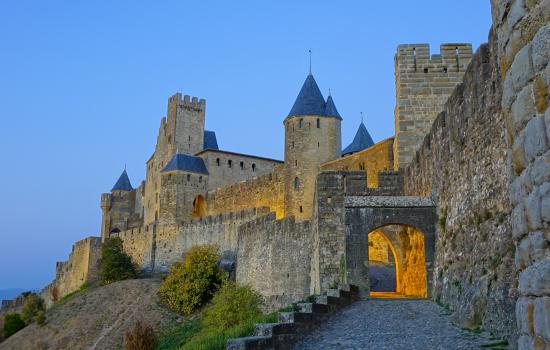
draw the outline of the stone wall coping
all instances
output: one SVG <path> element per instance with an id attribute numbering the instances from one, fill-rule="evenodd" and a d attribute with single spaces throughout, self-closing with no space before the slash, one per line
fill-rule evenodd
<path id="1" fill-rule="evenodd" d="M 393 208 L 426 207 L 435 207 L 435 204 L 432 199 L 428 197 L 406 196 L 346 196 L 344 203 L 345 207 L 389 207 Z"/>

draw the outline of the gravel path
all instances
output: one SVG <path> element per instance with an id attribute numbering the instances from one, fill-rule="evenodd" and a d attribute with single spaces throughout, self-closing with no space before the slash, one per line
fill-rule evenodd
<path id="1" fill-rule="evenodd" d="M 295 350 L 339 349 L 373 349 L 380 350 L 384 349 L 393 350 L 407 349 L 432 350 L 443 349 L 447 350 L 458 349 L 480 349 L 483 344 L 491 342 L 482 336 L 453 326 L 450 318 L 441 307 L 429 300 L 399 299 L 373 299 L 365 301 L 359 301 L 335 315 L 329 321 L 296 345 Z"/>

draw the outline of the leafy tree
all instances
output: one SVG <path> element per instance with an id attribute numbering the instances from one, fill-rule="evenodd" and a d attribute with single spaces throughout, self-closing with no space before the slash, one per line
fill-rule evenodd
<path id="1" fill-rule="evenodd" d="M 25 322 L 21 318 L 20 314 L 16 313 L 9 313 L 5 315 L 4 320 L 4 326 L 3 333 L 5 338 L 9 337 L 26 326 Z"/>
<path id="2" fill-rule="evenodd" d="M 254 320 L 262 315 L 260 308 L 262 301 L 262 297 L 248 286 L 244 285 L 239 285 L 232 281 L 227 281 L 214 296 L 211 304 L 205 312 L 203 320 L 203 327 L 219 330 L 226 330 L 245 322 Z"/>
<path id="3" fill-rule="evenodd" d="M 159 290 L 159 294 L 161 298 L 169 307 L 178 312 L 188 314 L 192 313 L 211 299 L 213 295 L 221 285 L 224 279 L 224 273 L 219 267 L 219 260 L 218 247 L 214 245 L 194 246 L 187 254 L 183 263 L 177 263 L 173 265 L 169 273 L 161 285 Z"/>
<path id="4" fill-rule="evenodd" d="M 45 311 L 45 307 L 43 299 L 39 297 L 36 293 L 29 293 L 25 298 L 21 315 L 22 320 L 27 324 L 34 322 L 41 321 L 44 316 Z"/>
<path id="5" fill-rule="evenodd" d="M 117 281 L 126 279 L 135 278 L 137 274 L 136 269 L 132 262 L 130 257 L 123 250 L 122 240 L 118 237 L 113 237 L 104 242 L 101 253 L 100 270 L 100 274 L 103 284 L 108 284 Z"/>

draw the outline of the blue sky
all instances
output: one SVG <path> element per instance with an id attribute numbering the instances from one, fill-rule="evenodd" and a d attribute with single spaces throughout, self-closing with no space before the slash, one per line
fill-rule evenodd
<path id="1" fill-rule="evenodd" d="M 352 141 L 363 110 L 367 127 L 376 142 L 391 136 L 394 128 L 393 115 L 395 96 L 393 57 L 398 44 L 428 42 L 436 54 L 442 42 L 472 42 L 475 48 L 486 41 L 491 21 L 489 0 L 434 1 L 191 1 L 44 1 L 3 0 L 0 4 L 0 144 L 2 170 L 0 176 L 2 187 L 0 243 L 0 289 L 12 287 L 40 288 L 54 278 L 55 261 L 66 260 L 74 241 L 99 233 L 101 211 L 99 207 L 100 193 L 109 191 L 126 164 L 133 184 L 137 186 L 145 174 L 145 162 L 153 152 L 160 118 L 165 116 L 167 97 L 178 91 L 207 100 L 206 127 L 216 131 L 221 149 L 283 159 L 283 122 L 308 72 L 308 48 L 313 51 L 313 74 L 326 97 L 329 87 L 343 119 L 343 147 Z"/>

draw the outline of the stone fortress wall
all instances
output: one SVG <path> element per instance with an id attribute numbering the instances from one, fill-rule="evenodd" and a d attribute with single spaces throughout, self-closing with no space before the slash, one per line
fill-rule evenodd
<path id="1" fill-rule="evenodd" d="M 236 183 L 223 188 L 210 191 L 206 194 L 206 211 L 207 215 L 217 215 L 229 211 L 235 211 L 257 207 L 269 207 L 271 211 L 275 212 L 278 218 L 283 218 L 285 215 L 285 188 L 284 165 L 278 165 L 273 172 L 253 179 Z"/>
<path id="2" fill-rule="evenodd" d="M 515 339 L 514 292 L 517 280 L 513 265 L 515 247 L 511 237 L 510 202 L 507 195 L 507 190 L 510 180 L 507 169 L 507 159 L 508 155 L 504 117 L 500 110 L 502 88 L 497 59 L 496 38 L 491 31 L 488 44 L 482 45 L 473 57 L 464 75 L 463 82 L 457 87 L 444 106 L 405 172 L 405 195 L 431 196 L 438 206 L 438 238 L 436 242 L 436 257 L 434 277 L 434 298 L 455 312 L 455 320 L 463 327 L 471 328 L 480 326 L 501 336 Z"/>
<path id="3" fill-rule="evenodd" d="M 496 35 L 496 48 L 503 88 L 501 106 L 504 118 L 510 155 L 508 164 L 507 175 L 511 181 L 508 192 L 512 207 L 511 222 L 511 237 L 516 244 L 515 265 L 519 280 L 518 287 L 519 297 L 516 306 L 517 327 L 520 334 L 518 345 L 519 349 L 540 349 L 550 347 L 550 248 L 549 244 L 550 206 L 550 110 L 549 106 L 550 80 L 550 0 L 492 0 L 493 25 Z"/>
<path id="4" fill-rule="evenodd" d="M 321 165 L 321 171 L 328 170 L 339 170 L 362 171 L 366 172 L 367 186 L 371 188 L 377 188 L 379 184 L 379 172 L 389 171 L 393 169 L 393 148 L 394 138 L 391 137 L 376 144 L 366 149 L 348 156 L 325 163 Z"/>

